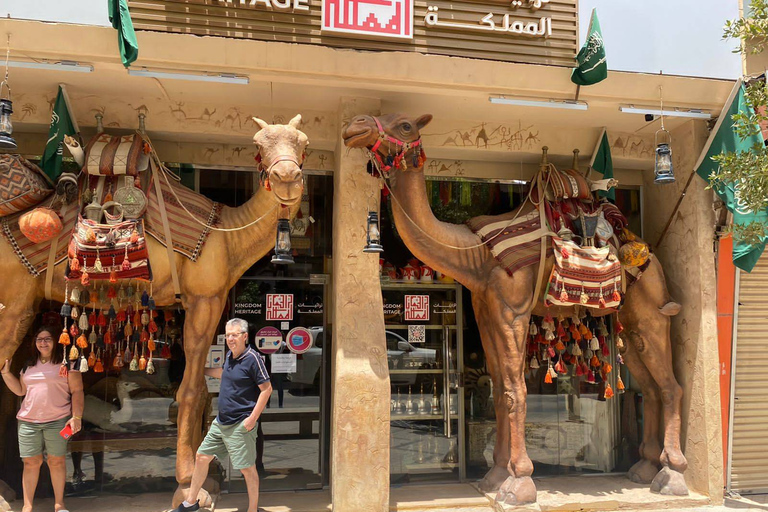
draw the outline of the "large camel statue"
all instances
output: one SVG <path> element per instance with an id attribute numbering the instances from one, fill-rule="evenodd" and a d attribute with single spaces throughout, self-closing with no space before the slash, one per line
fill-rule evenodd
<path id="1" fill-rule="evenodd" d="M 493 383 L 497 430 L 493 466 L 479 484 L 484 492 L 496 492 L 496 503 L 519 505 L 536 501 L 536 488 L 532 478 L 533 466 L 525 447 L 526 385 L 524 380 L 527 336 L 531 314 L 545 315 L 541 297 L 533 297 L 539 265 L 530 266 L 509 275 L 477 235 L 466 226 L 439 222 L 431 211 L 426 192 L 423 161 L 416 152 L 421 151 L 420 132 L 433 118 L 430 114 L 414 119 L 397 113 L 376 118 L 365 115 L 355 117 L 343 128 L 342 135 L 347 147 L 368 149 L 373 159 L 391 167 L 389 183 L 393 198 L 393 215 L 400 236 L 415 256 L 434 269 L 451 276 L 469 289 Z M 655 258 L 640 280 L 628 290 L 619 317 L 623 325 L 624 361 L 642 388 L 644 397 L 644 436 L 640 451 L 642 459 L 630 469 L 629 476 L 634 481 L 652 484 L 651 489 L 667 494 L 688 494 L 683 476 L 688 464 L 680 448 L 681 408 L 682 391 L 673 374 L 670 340 L 670 318 L 679 312 L 680 305 L 670 300 L 661 266 Z M 552 317 L 571 315 L 566 308 L 549 307 Z M 535 207 L 528 201 L 520 207 L 524 215 Z M 552 262 L 548 258 L 544 275 L 548 277 Z M 610 311 L 591 310 L 597 317 Z M 402 158 L 406 165 L 397 166 Z"/>
<path id="2" fill-rule="evenodd" d="M 173 498 L 174 506 L 182 501 L 194 468 L 195 451 L 201 440 L 202 414 L 206 396 L 203 372 L 208 351 L 222 315 L 228 293 L 245 271 L 274 247 L 277 222 L 284 204 L 292 215 L 296 215 L 303 191 L 302 159 L 309 140 L 298 128 L 302 116 L 298 115 L 286 125 L 270 125 L 259 119 L 254 118 L 260 129 L 253 137 L 268 175 L 271 191 L 262 186 L 243 206 L 235 208 L 223 207 L 218 228 L 236 228 L 245 226 L 262 217 L 260 221 L 245 229 L 211 232 L 200 257 L 195 262 L 175 252 L 174 261 L 180 282 L 182 305 L 186 312 L 184 331 L 186 367 L 182 383 L 177 393 L 178 409 L 178 429 L 176 475 L 179 486 Z M 0 347 L 0 361 L 11 358 L 27 332 L 44 297 L 44 279 L 34 277 L 27 272 L 8 243 L 0 243 L 0 302 L 7 307 L 0 315 L 0 332 L 2 336 Z M 167 249 L 149 235 L 146 239 L 153 273 L 154 298 L 158 307 L 176 305 Z M 65 261 L 55 267 L 52 298 L 63 303 L 65 293 Z M 202 490 L 201 503 L 206 503 L 210 497 Z"/>

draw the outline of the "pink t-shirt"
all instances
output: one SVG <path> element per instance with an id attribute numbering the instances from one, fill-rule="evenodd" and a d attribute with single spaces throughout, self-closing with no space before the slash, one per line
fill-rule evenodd
<path id="1" fill-rule="evenodd" d="M 47 363 L 43 364 L 38 360 L 37 364 L 27 369 L 22 375 L 23 382 L 26 387 L 26 394 L 17 415 L 17 419 L 33 423 L 43 423 L 57 420 L 71 415 L 71 395 L 69 387 L 68 378 L 59 375 L 60 364 Z"/>

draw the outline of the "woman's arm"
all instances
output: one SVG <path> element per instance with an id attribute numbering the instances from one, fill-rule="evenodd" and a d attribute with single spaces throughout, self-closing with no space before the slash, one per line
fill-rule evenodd
<path id="1" fill-rule="evenodd" d="M 26 393 L 26 389 L 22 381 L 11 373 L 10 368 L 10 361 L 6 360 L 1 372 L 3 380 L 7 386 L 12 392 L 18 396 L 24 396 Z"/>
<path id="2" fill-rule="evenodd" d="M 80 372 L 74 371 L 70 371 L 68 374 L 68 381 L 71 395 L 72 409 L 73 416 L 67 423 L 72 428 L 73 434 L 79 432 L 82 427 L 82 418 L 84 406 L 84 399 L 82 375 Z"/>

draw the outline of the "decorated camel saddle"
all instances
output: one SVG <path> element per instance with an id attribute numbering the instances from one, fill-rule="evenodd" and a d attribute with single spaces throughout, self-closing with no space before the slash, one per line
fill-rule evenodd
<path id="1" fill-rule="evenodd" d="M 468 220 L 468 225 L 488 246 L 495 257 L 511 275 L 523 268 L 540 263 L 543 269 L 547 260 L 552 259 L 552 271 L 538 286 L 544 289 L 545 305 L 568 306 L 578 305 L 590 308 L 619 310 L 627 286 L 637 280 L 651 261 L 648 246 L 627 229 L 627 219 L 613 203 L 598 199 L 596 192 L 614 187 L 618 183 L 613 179 L 591 181 L 577 168 L 577 150 L 572 168 L 561 171 L 548 162 L 545 147 L 540 170 L 531 181 L 530 192 L 523 208 L 502 216 L 482 216 Z"/>

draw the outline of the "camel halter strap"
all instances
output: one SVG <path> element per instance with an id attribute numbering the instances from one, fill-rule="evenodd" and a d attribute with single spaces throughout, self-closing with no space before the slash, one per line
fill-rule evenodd
<path id="1" fill-rule="evenodd" d="M 301 161 L 293 155 L 279 155 L 266 169 L 263 165 L 261 155 L 259 152 L 255 157 L 260 173 L 260 183 L 269 191 L 271 191 L 270 176 L 275 165 L 281 162 L 289 162 L 293 163 L 303 170 L 303 163 L 307 155 L 302 154 Z"/>
<path id="2" fill-rule="evenodd" d="M 388 175 L 389 171 L 402 165 L 404 171 L 407 167 L 405 157 L 406 153 L 412 149 L 422 146 L 421 137 L 412 142 L 405 142 L 395 138 L 385 133 L 382 125 L 377 117 L 372 116 L 378 129 L 379 137 L 374 145 L 368 150 L 372 158 L 376 160 L 380 171 L 385 175 Z M 377 150 L 381 147 L 383 142 L 394 144 L 403 149 L 394 156 L 388 155 L 386 163 Z"/>

